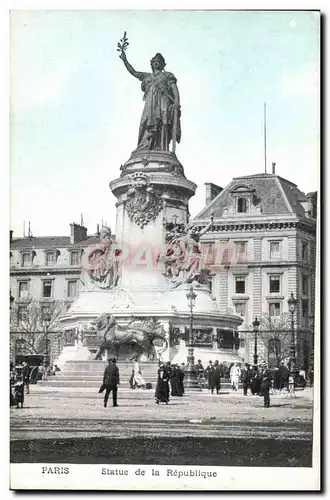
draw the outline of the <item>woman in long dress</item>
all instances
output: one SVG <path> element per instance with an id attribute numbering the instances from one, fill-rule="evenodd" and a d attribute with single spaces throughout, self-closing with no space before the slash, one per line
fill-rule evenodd
<path id="1" fill-rule="evenodd" d="M 157 404 L 161 403 L 159 402 L 165 402 L 167 405 L 169 401 L 169 386 L 170 374 L 165 365 L 163 363 L 158 370 L 158 376 L 155 394 L 156 405 Z"/>
<path id="2" fill-rule="evenodd" d="M 241 372 L 240 368 L 236 362 L 232 367 L 230 371 L 230 373 L 231 385 L 234 391 L 237 391 L 238 389 Z"/>
<path id="3" fill-rule="evenodd" d="M 134 370 L 133 381 L 133 388 L 140 388 L 144 386 L 145 388 L 146 383 L 142 376 L 142 372 L 139 364 L 137 360 L 137 358 L 134 363 L 133 372 Z"/>

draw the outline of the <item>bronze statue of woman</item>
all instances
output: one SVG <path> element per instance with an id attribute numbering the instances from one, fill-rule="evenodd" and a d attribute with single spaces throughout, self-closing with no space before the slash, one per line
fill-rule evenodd
<path id="1" fill-rule="evenodd" d="M 123 61 L 126 68 L 130 74 L 141 81 L 141 88 L 144 93 L 144 98 L 145 104 L 140 124 L 137 150 L 158 150 L 169 151 L 169 145 L 172 139 L 172 151 L 175 152 L 175 145 L 180 142 L 181 136 L 180 113 L 180 97 L 175 76 L 171 73 L 163 70 L 166 65 L 165 60 L 161 54 L 157 53 L 151 60 L 151 65 L 152 73 L 139 72 L 134 69 L 127 60 L 124 49 L 119 56 Z"/>

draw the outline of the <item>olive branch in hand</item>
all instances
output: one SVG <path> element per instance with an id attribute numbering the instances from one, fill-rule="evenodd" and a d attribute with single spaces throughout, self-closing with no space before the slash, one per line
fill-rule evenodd
<path id="1" fill-rule="evenodd" d="M 126 34 L 127 34 L 125 30 L 123 38 L 118 42 L 117 47 L 117 51 L 120 52 L 124 52 L 126 51 L 129 44 Z"/>

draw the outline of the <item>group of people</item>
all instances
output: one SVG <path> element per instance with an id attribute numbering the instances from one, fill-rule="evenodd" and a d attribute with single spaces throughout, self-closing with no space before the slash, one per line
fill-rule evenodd
<path id="1" fill-rule="evenodd" d="M 172 397 L 182 397 L 184 394 L 184 385 L 185 367 L 184 363 L 180 366 L 177 364 L 171 364 L 171 362 L 166 362 L 168 363 L 163 363 L 159 366 L 155 394 L 155 403 L 158 404 L 161 402 L 168 404 L 170 395 L 170 393 Z"/>
<path id="2" fill-rule="evenodd" d="M 21 407 L 22 409 L 24 403 L 24 399 L 25 387 L 26 389 L 26 394 L 29 394 L 30 376 L 30 368 L 27 362 L 24 361 L 22 365 L 16 365 L 16 366 L 12 363 L 10 363 L 10 406 L 16 406 L 17 408 Z"/>

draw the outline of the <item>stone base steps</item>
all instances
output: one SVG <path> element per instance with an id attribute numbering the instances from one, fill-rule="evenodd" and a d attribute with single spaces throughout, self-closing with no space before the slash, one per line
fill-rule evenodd
<path id="1" fill-rule="evenodd" d="M 55 376 L 49 376 L 47 380 L 39 381 L 37 385 L 53 387 L 67 387 L 78 388 L 91 387 L 98 389 L 102 383 L 104 370 L 108 363 L 105 361 L 88 360 L 84 361 L 67 361 L 64 366 L 62 371 L 57 372 Z M 151 383 L 154 390 L 157 380 L 158 362 L 147 361 L 140 364 L 142 375 L 146 383 Z M 133 362 L 129 361 L 118 361 L 117 365 L 119 369 L 121 383 L 120 387 L 124 388 L 129 388 L 129 381 L 133 367 Z M 221 390 L 230 390 L 230 383 L 228 379 L 223 379 L 221 383 Z"/>

